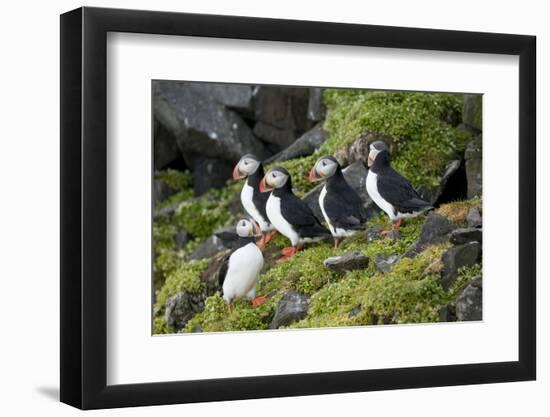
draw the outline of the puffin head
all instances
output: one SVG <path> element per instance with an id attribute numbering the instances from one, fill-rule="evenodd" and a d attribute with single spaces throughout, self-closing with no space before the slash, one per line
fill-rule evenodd
<path id="1" fill-rule="evenodd" d="M 254 174 L 260 165 L 262 163 L 255 156 L 251 154 L 246 155 L 242 156 L 238 163 L 235 166 L 233 172 L 233 179 L 237 180 L 245 178 L 250 175 Z"/>
<path id="2" fill-rule="evenodd" d="M 286 169 L 279 167 L 275 167 L 268 171 L 268 172 L 260 182 L 260 192 L 267 192 L 272 190 L 275 188 L 280 188 L 284 186 L 288 182 L 290 178 L 290 174 Z"/>
<path id="3" fill-rule="evenodd" d="M 309 181 L 316 181 L 333 176 L 336 172 L 339 167 L 337 160 L 331 156 L 324 156 L 319 158 L 311 170 L 309 176 Z"/>
<path id="4" fill-rule="evenodd" d="M 261 235 L 261 231 L 260 227 L 257 222 L 251 219 L 242 219 L 238 221 L 236 228 L 236 233 L 241 237 L 246 237 L 259 236 Z"/>
<path id="5" fill-rule="evenodd" d="M 368 166 L 371 167 L 374 163 L 377 157 L 380 153 L 384 152 L 389 155 L 389 150 L 388 146 L 385 142 L 381 141 L 375 141 L 370 144 L 369 149 L 368 162 Z"/>

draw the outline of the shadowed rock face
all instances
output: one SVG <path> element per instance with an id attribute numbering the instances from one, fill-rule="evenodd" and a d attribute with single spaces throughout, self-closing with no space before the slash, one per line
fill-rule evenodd
<path id="1" fill-rule="evenodd" d="M 369 258 L 360 252 L 355 251 L 346 253 L 340 256 L 332 257 L 325 259 L 324 264 L 326 267 L 335 272 L 340 274 L 344 274 L 350 271 L 367 268 L 369 263 Z"/>
<path id="2" fill-rule="evenodd" d="M 477 242 L 472 242 L 461 245 L 453 246 L 443 255 L 442 260 L 444 265 L 440 283 L 444 289 L 448 289 L 454 282 L 458 276 L 459 269 L 465 266 L 470 266 L 476 264 L 479 260 L 481 256 L 481 245 Z"/>
<path id="3" fill-rule="evenodd" d="M 237 113 L 216 101 L 210 96 L 201 94 L 194 89 L 190 89 L 183 83 L 159 81 L 154 84 L 153 97 L 154 116 L 158 122 L 174 135 L 184 158 L 197 154 L 204 157 L 221 159 L 233 163 L 243 155 L 249 153 L 255 154 L 260 158 L 265 158 L 270 154 L 265 147 L 252 133 L 249 127 Z"/>
<path id="4" fill-rule="evenodd" d="M 269 327 L 271 329 L 276 329 L 282 326 L 287 326 L 292 323 L 301 320 L 306 317 L 309 306 L 309 299 L 304 295 L 294 291 L 288 291 L 283 296 L 276 309 L 275 315 Z"/>
<path id="5" fill-rule="evenodd" d="M 465 152 L 465 162 L 467 182 L 467 197 L 471 198 L 482 195 L 482 139 L 481 135 L 477 135 L 468 145 Z"/>
<path id="6" fill-rule="evenodd" d="M 282 151 L 266 160 L 265 163 L 278 162 L 284 161 L 313 154 L 324 143 L 327 138 L 327 132 L 323 130 L 322 125 L 319 124 L 298 138 L 292 144 Z"/>
<path id="7" fill-rule="evenodd" d="M 406 257 L 413 257 L 427 247 L 428 245 L 442 243 L 448 241 L 450 233 L 458 228 L 458 225 L 449 220 L 444 216 L 435 212 L 429 212 L 424 223 L 421 230 L 420 237 L 407 251 L 403 256 Z"/>
<path id="8" fill-rule="evenodd" d="M 456 303 L 456 316 L 458 321 L 475 321 L 482 320 L 482 279 L 479 277 L 466 286 L 457 298 Z"/>
<path id="9" fill-rule="evenodd" d="M 165 314 L 166 323 L 173 328 L 177 330 L 183 328 L 192 317 L 198 313 L 204 311 L 204 300 L 206 296 L 205 293 L 193 294 L 183 291 L 174 295 L 167 300 Z"/>

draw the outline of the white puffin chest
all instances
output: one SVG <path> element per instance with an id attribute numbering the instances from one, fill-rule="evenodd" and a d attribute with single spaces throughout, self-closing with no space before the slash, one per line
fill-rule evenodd
<path id="1" fill-rule="evenodd" d="M 248 184 L 248 179 L 247 179 L 242 189 L 241 194 L 241 202 L 246 212 L 250 216 L 259 224 L 262 231 L 263 232 L 270 230 L 271 226 L 268 221 L 264 218 L 256 207 L 253 201 L 253 197 L 254 191 L 253 187 Z"/>
<path id="2" fill-rule="evenodd" d="M 281 198 L 274 196 L 272 192 L 268 199 L 266 206 L 266 212 L 269 220 L 277 230 L 291 241 L 292 246 L 296 246 L 300 242 L 300 238 L 298 234 L 294 229 L 290 223 L 284 218 L 281 212 Z"/>
<path id="3" fill-rule="evenodd" d="M 378 190 L 378 178 L 377 174 L 372 172 L 372 170 L 369 170 L 366 181 L 366 188 L 369 195 L 376 204 L 389 216 L 391 220 L 394 220 L 396 215 L 394 207 L 387 201 L 381 196 Z"/>
<path id="4" fill-rule="evenodd" d="M 264 263 L 263 255 L 259 248 L 254 243 L 250 243 L 234 251 L 229 260 L 228 268 L 223 285 L 223 298 L 228 302 L 234 299 L 250 295 L 249 298 L 253 298 L 256 282 Z"/>

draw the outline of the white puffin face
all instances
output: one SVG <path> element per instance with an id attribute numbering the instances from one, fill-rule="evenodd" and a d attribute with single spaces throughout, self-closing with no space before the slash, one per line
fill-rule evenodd
<path id="1" fill-rule="evenodd" d="M 369 168 L 373 164 L 377 157 L 379 153 L 385 150 L 389 150 L 387 146 L 384 142 L 380 141 L 376 141 L 372 143 L 371 143 L 369 147 L 368 164 Z"/>
<path id="2" fill-rule="evenodd" d="M 242 157 L 237 166 L 238 166 L 238 170 L 241 175 L 248 176 L 254 174 L 258 168 L 260 164 L 260 161 L 251 156 L 246 156 Z"/>
<path id="3" fill-rule="evenodd" d="M 336 171 L 338 167 L 338 163 L 332 159 L 327 157 L 321 157 L 316 163 L 314 167 L 314 171 L 312 175 L 317 179 L 327 178 L 332 176 Z"/>
<path id="4" fill-rule="evenodd" d="M 261 235 L 261 231 L 259 225 L 255 221 L 247 219 L 242 219 L 237 222 L 236 231 L 239 237 L 246 237 L 257 236 Z"/>
<path id="5" fill-rule="evenodd" d="M 265 177 L 265 181 L 268 188 L 280 188 L 284 186 L 288 180 L 289 175 L 277 169 L 271 169 Z"/>

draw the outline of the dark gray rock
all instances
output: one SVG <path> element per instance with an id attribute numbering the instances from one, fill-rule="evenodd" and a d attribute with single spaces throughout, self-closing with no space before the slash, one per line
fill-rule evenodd
<path id="1" fill-rule="evenodd" d="M 180 204 L 181 203 L 175 203 L 171 205 L 155 211 L 153 215 L 153 220 L 155 221 L 163 217 L 170 217 L 174 215 L 178 208 Z"/>
<path id="2" fill-rule="evenodd" d="M 471 198 L 482 195 L 482 139 L 481 135 L 478 135 L 468 144 L 465 153 L 465 165 L 467 181 L 467 197 Z"/>
<path id="3" fill-rule="evenodd" d="M 482 217 L 478 209 L 476 208 L 470 208 L 467 217 L 467 221 L 468 227 L 473 228 L 478 228 L 482 227 Z"/>
<path id="4" fill-rule="evenodd" d="M 278 303 L 274 317 L 270 325 L 270 329 L 276 329 L 282 326 L 287 326 L 294 322 L 304 319 L 307 314 L 309 306 L 309 301 L 307 297 L 299 292 L 289 291 L 283 295 L 282 299 Z"/>
<path id="5" fill-rule="evenodd" d="M 194 194 L 200 196 L 212 188 L 223 188 L 232 175 L 233 165 L 232 163 L 219 159 L 199 156 L 195 156 L 189 163 L 192 173 Z"/>
<path id="6" fill-rule="evenodd" d="M 183 229 L 180 229 L 177 233 L 174 238 L 176 245 L 177 248 L 182 249 L 188 243 L 189 239 L 189 235 L 187 231 Z"/>
<path id="7" fill-rule="evenodd" d="M 477 321 L 482 320 L 482 280 L 480 276 L 466 286 L 457 298 L 456 301 L 456 316 L 458 321 Z"/>
<path id="8" fill-rule="evenodd" d="M 154 203 L 156 204 L 165 200 L 176 193 L 177 191 L 172 188 L 164 182 L 156 178 L 153 182 L 153 193 Z"/>
<path id="9" fill-rule="evenodd" d="M 461 245 L 454 246 L 448 249 L 448 251 L 444 253 L 442 258 L 443 268 L 441 275 L 440 283 L 445 290 L 449 289 L 456 279 L 457 278 L 459 269 L 465 266 L 470 266 L 475 264 L 481 259 L 481 245 L 477 242 L 472 242 Z"/>
<path id="10" fill-rule="evenodd" d="M 308 102 L 308 98 L 309 92 L 307 88 L 279 87 L 271 86 L 259 86 L 254 89 L 254 119 L 263 122 L 279 129 L 303 132 L 311 128 L 312 122 L 307 118 Z"/>
<path id="11" fill-rule="evenodd" d="M 478 94 L 465 94 L 464 97 L 462 116 L 463 123 L 470 128 L 476 131 L 480 132 L 482 129 L 482 95 Z"/>
<path id="12" fill-rule="evenodd" d="M 427 214 L 426 219 L 421 229 L 420 236 L 418 240 L 409 247 L 403 256 L 411 258 L 415 256 L 428 246 L 428 245 L 442 243 L 448 241 L 450 233 L 454 230 L 458 229 L 458 225 L 449 220 L 444 216 L 432 211 Z"/>
<path id="13" fill-rule="evenodd" d="M 343 170 L 344 177 L 348 183 L 358 194 L 369 216 L 379 212 L 379 209 L 367 193 L 365 183 L 368 170 L 362 161 L 357 161 Z M 305 195 L 303 199 L 310 207 L 318 218 L 322 220 L 323 216 L 319 204 L 318 199 L 324 184 L 320 184 Z"/>
<path id="14" fill-rule="evenodd" d="M 220 238 L 215 235 L 211 236 L 197 247 L 189 256 L 189 260 L 197 260 L 201 259 L 208 258 L 228 248 L 224 247 L 224 242 Z"/>
<path id="15" fill-rule="evenodd" d="M 435 204 L 444 192 L 449 182 L 454 175 L 459 171 L 461 164 L 461 160 L 451 160 L 447 162 L 447 163 L 442 173 L 439 185 L 436 188 L 420 187 L 418 191 L 421 197 L 426 201 L 430 202 L 432 205 Z"/>
<path id="16" fill-rule="evenodd" d="M 153 143 L 154 165 L 154 169 L 158 170 L 162 169 L 179 158 L 181 158 L 181 153 L 177 145 L 175 136 L 167 129 L 162 126 L 159 122 L 155 120 L 153 129 L 154 139 Z"/>
<path id="17" fill-rule="evenodd" d="M 201 292 L 196 294 L 190 293 L 183 291 L 174 295 L 167 300 L 165 310 L 165 320 L 167 324 L 176 330 L 182 329 L 192 317 L 204 310 L 204 304 L 205 294 Z"/>
<path id="18" fill-rule="evenodd" d="M 289 129 L 282 129 L 271 125 L 261 121 L 258 121 L 254 126 L 253 132 L 255 136 L 259 138 L 263 141 L 271 144 L 276 146 L 276 149 L 281 150 L 287 147 L 293 143 L 299 135 L 295 130 Z"/>
<path id="19" fill-rule="evenodd" d="M 325 119 L 326 114 L 326 107 L 324 104 L 322 99 L 324 90 L 323 88 L 309 88 L 309 96 L 307 116 L 309 120 L 316 122 L 320 121 Z"/>
<path id="20" fill-rule="evenodd" d="M 184 155 L 191 154 L 198 154 L 205 157 L 222 159 L 232 163 L 240 159 L 243 154 L 251 153 L 261 158 L 268 157 L 269 153 L 261 142 L 252 133 L 250 129 L 239 115 L 208 96 L 200 94 L 187 87 L 184 83 L 168 81 L 155 81 L 153 91 L 153 107 L 155 119 L 169 131 L 176 138 L 178 146 Z"/>
<path id="21" fill-rule="evenodd" d="M 265 161 L 266 163 L 286 161 L 287 160 L 310 155 L 314 153 L 326 140 L 328 136 L 327 132 L 323 129 L 321 124 L 318 124 L 317 126 L 305 133 L 297 139 L 289 146 L 285 149 L 277 154 L 269 158 Z"/>
<path id="22" fill-rule="evenodd" d="M 361 313 L 362 309 L 361 305 L 357 305 L 349 312 L 348 316 L 351 317 L 355 317 Z"/>
<path id="23" fill-rule="evenodd" d="M 452 244 L 463 244 L 468 243 L 473 241 L 481 243 L 482 241 L 482 229 L 478 228 L 461 228 L 453 231 L 450 235 L 450 239 L 449 239 Z"/>
<path id="24" fill-rule="evenodd" d="M 386 255 L 378 254 L 375 259 L 374 262 L 377 269 L 381 272 L 385 273 L 390 272 L 394 264 L 399 260 L 399 256 L 397 255 Z"/>
<path id="25" fill-rule="evenodd" d="M 210 97 L 227 107 L 235 110 L 248 116 L 252 116 L 253 112 L 253 94 L 254 86 L 243 84 L 231 84 L 192 82 L 190 82 L 185 84 L 192 91 L 204 96 Z"/>
<path id="26" fill-rule="evenodd" d="M 323 263 L 326 267 L 335 272 L 340 274 L 344 274 L 350 271 L 367 268 L 369 261 L 368 257 L 361 253 L 362 252 L 355 251 L 351 252 L 348 252 L 340 256 L 332 257 L 325 259 Z"/>
<path id="27" fill-rule="evenodd" d="M 453 322 L 457 320 L 456 314 L 456 310 L 454 305 L 448 305 L 441 307 L 439 311 L 439 321 L 442 322 Z"/>
<path id="28" fill-rule="evenodd" d="M 365 230 L 365 234 L 369 243 L 376 240 L 380 240 L 382 237 L 381 233 L 384 229 L 380 227 L 370 227 Z"/>
<path id="29" fill-rule="evenodd" d="M 383 141 L 389 146 L 391 151 L 394 151 L 394 141 L 392 137 L 384 133 L 378 132 L 368 131 L 362 133 L 355 138 L 351 144 L 335 153 L 334 157 L 343 165 L 353 164 L 354 162 L 361 161 L 367 166 L 368 162 L 369 146 L 373 141 Z"/>
<path id="30" fill-rule="evenodd" d="M 208 267 L 201 273 L 200 277 L 201 281 L 204 285 L 205 291 L 208 296 L 213 295 L 217 291 L 223 291 L 219 283 L 220 273 L 222 266 L 231 252 L 228 250 L 226 250 L 212 257 L 209 261 Z"/>

